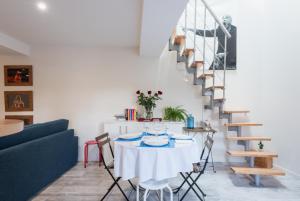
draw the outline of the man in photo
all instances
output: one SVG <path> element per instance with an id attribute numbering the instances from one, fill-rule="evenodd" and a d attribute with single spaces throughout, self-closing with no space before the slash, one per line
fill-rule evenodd
<path id="1" fill-rule="evenodd" d="M 223 23 L 225 27 L 231 35 L 231 37 L 227 38 L 226 65 L 226 69 L 231 70 L 236 70 L 236 33 L 237 29 L 236 26 L 232 25 L 232 17 L 229 15 L 225 15 L 222 17 Z M 218 40 L 218 46 L 215 58 L 215 61 L 211 64 L 210 69 L 211 70 L 213 69 L 213 65 L 215 65 L 215 69 L 218 70 L 223 70 L 224 68 L 225 44 L 225 34 L 219 26 L 216 30 L 205 30 L 197 29 L 196 31 L 196 35 L 208 37 L 214 37 L 214 35 L 216 31 L 216 36 Z M 189 28 L 185 29 L 187 30 L 183 29 L 183 31 L 194 31 L 194 29 Z"/>

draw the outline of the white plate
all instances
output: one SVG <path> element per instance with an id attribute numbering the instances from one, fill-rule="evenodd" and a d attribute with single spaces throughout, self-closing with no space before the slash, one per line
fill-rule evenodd
<path id="1" fill-rule="evenodd" d="M 153 135 L 161 135 L 166 133 L 166 131 L 164 130 L 156 131 L 158 130 L 150 130 L 146 132 Z"/>
<path id="2" fill-rule="evenodd" d="M 141 136 L 141 133 L 130 133 L 128 134 L 124 134 L 119 136 L 118 138 L 123 139 L 133 139 L 137 138 Z"/>
<path id="3" fill-rule="evenodd" d="M 143 138 L 143 143 L 150 146 L 159 146 L 157 147 L 167 145 L 169 142 L 168 138 L 152 137 L 153 138 L 148 137 L 147 138 Z"/>
<path id="4" fill-rule="evenodd" d="M 160 141 L 144 141 L 143 140 L 144 144 L 151 146 L 155 146 L 158 147 L 168 145 L 169 142 L 168 141 L 164 141 L 158 142 Z"/>

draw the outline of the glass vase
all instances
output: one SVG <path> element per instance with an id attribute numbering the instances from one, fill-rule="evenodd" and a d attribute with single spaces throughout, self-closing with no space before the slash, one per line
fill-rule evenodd
<path id="1" fill-rule="evenodd" d="M 149 120 L 153 118 L 153 111 L 150 107 L 150 110 L 149 108 L 145 108 L 145 113 L 146 111 L 145 115 L 145 119 L 149 119 Z"/>

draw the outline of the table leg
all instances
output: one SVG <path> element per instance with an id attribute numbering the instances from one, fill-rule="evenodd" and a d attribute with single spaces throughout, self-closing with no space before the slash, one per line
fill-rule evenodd
<path id="1" fill-rule="evenodd" d="M 214 162 L 213 155 L 213 147 L 211 150 L 211 160 L 212 166 L 211 167 L 213 168 L 213 172 L 216 173 Z M 211 136 L 212 140 L 214 136 L 214 133 L 212 133 Z M 207 135 L 208 137 L 210 134 L 210 132 L 208 132 Z"/>
<path id="2" fill-rule="evenodd" d="M 216 173 L 214 162 L 213 157 L 213 153 L 211 149 L 211 160 L 212 164 L 213 172 Z"/>

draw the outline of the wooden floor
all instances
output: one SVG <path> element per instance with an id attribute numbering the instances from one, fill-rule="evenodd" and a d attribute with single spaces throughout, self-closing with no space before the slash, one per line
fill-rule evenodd
<path id="1" fill-rule="evenodd" d="M 207 194 L 206 201 L 300 201 L 300 179 L 292 175 L 288 175 L 283 177 L 262 177 L 262 184 L 263 186 L 259 188 L 253 187 L 250 183 L 249 179 L 244 176 L 235 175 L 231 173 L 229 166 L 225 166 L 222 164 L 217 164 L 217 173 L 213 173 L 211 169 L 199 180 L 199 184 Z M 45 189 L 38 195 L 31 200 L 34 201 L 95 201 L 100 200 L 101 196 L 105 193 L 108 186 L 110 186 L 112 180 L 102 167 L 100 169 L 95 162 L 85 169 L 81 163 L 80 163 L 52 184 Z M 116 188 L 105 201 L 120 201 L 124 200 L 122 196 Z M 136 200 L 135 196 L 135 192 L 132 192 L 126 182 L 122 182 L 122 187 L 124 187 L 131 200 Z M 197 197 L 191 192 L 185 201 L 196 201 Z M 150 201 L 159 200 L 155 192 L 153 192 L 147 200 Z M 181 182 L 180 178 L 172 179 L 171 184 L 175 186 Z M 168 200 L 169 196 L 166 192 L 165 195 L 164 200 Z M 176 194 L 174 200 L 178 201 L 178 197 Z"/>

